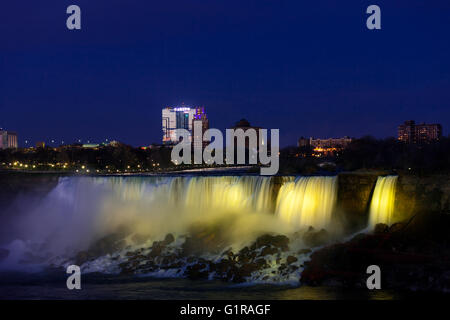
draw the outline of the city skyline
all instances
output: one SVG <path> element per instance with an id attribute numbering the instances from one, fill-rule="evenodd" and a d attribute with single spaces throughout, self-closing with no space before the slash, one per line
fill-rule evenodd
<path id="1" fill-rule="evenodd" d="M 150 143 L 143 145 L 133 145 L 126 142 L 114 138 L 92 139 L 77 139 L 73 141 L 69 139 L 63 140 L 53 139 L 35 140 L 25 139 L 21 142 L 16 132 L 0 128 L 0 133 L 4 133 L 6 138 L 6 133 L 13 135 L 14 143 L 13 141 L 14 148 L 46 146 L 52 147 L 75 144 L 90 145 L 88 144 L 106 145 L 119 142 L 135 147 L 144 147 L 152 145 L 166 144 L 171 145 L 178 143 L 174 137 L 176 129 L 183 128 L 187 129 L 192 134 L 193 120 L 202 120 L 203 132 L 209 128 L 209 119 L 205 111 L 205 107 L 198 107 L 188 106 L 183 103 L 178 106 L 166 107 L 162 109 L 163 127 L 162 125 L 163 139 L 159 141 Z M 411 143 L 420 143 L 432 141 L 444 137 L 442 125 L 439 123 L 427 124 L 423 121 L 415 124 L 415 120 L 407 120 L 396 126 L 397 130 L 394 135 L 388 136 L 384 138 L 394 138 L 400 141 Z M 284 147 L 291 147 L 295 145 L 299 147 L 307 145 L 311 142 L 315 146 L 320 145 L 324 141 L 335 141 L 332 143 L 339 143 L 345 140 L 344 146 L 354 139 L 364 138 L 362 137 L 352 137 L 345 135 L 341 137 L 333 136 L 321 137 L 314 135 L 306 137 L 300 134 L 299 135 L 295 144 L 284 145 Z M 169 128 L 164 119 L 169 116 L 164 112 L 175 111 L 174 114 L 182 113 L 189 116 L 186 127 L 175 125 L 177 126 Z M 407 130 L 411 125 L 420 128 L 422 138 L 411 138 L 417 133 Z M 235 128 L 242 122 L 249 122 L 243 118 L 234 124 L 226 128 Z M 377 137 L 373 133 L 365 136 Z M 4 149 L 3 145 L 8 145 L 4 143 L 0 145 L 0 149 Z M 208 144 L 205 140 L 201 145 L 205 146 Z M 165 137 L 170 137 L 170 139 L 165 140 Z M 183 106 L 181 108 L 186 110 L 181 110 L 179 106 Z"/>
<path id="2" fill-rule="evenodd" d="M 449 8 L 450 4 L 440 0 L 441 7 L 423 8 L 421 1 L 410 1 L 407 5 L 378 1 L 384 12 L 382 30 L 370 31 L 365 26 L 367 4 L 339 4 L 329 1 L 319 4 L 301 4 L 289 0 L 282 5 L 252 1 L 244 3 L 236 1 L 203 3 L 199 1 L 149 4 L 141 3 L 125 6 L 117 2 L 98 2 L 79 1 L 85 19 L 82 30 L 67 31 L 63 13 L 68 4 L 29 3 L 29 10 L 23 12 L 20 4 L 8 3 L 0 15 L 3 24 L 0 57 L 2 73 L 0 108 L 2 114 L 1 127 L 18 132 L 20 145 L 25 146 L 24 141 L 63 141 L 67 142 L 115 139 L 136 146 L 160 142 L 160 109 L 167 105 L 175 105 L 183 101 L 192 105 L 205 105 L 212 127 L 223 130 L 244 117 L 253 124 L 267 128 L 279 128 L 281 146 L 295 145 L 299 136 L 331 137 L 372 135 L 378 138 L 396 136 L 397 126 L 406 119 L 416 119 L 428 123 L 440 122 L 444 128 L 450 127 L 450 93 L 447 89 L 450 84 L 450 44 L 445 41 L 433 41 L 437 38 L 444 39 L 450 29 L 443 8 Z M 34 27 L 24 27 L 24 21 L 33 21 Z"/>

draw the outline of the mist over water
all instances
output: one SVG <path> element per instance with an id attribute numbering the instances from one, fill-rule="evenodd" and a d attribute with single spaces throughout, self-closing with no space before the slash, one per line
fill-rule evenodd
<path id="1" fill-rule="evenodd" d="M 118 271 L 117 265 L 125 260 L 127 251 L 151 247 L 154 241 L 161 241 L 169 234 L 174 235 L 175 241 L 170 250 L 182 247 L 187 237 L 198 236 L 212 243 L 219 243 L 223 249 L 228 248 L 236 252 L 253 243 L 259 236 L 267 234 L 286 235 L 290 240 L 289 251 L 275 257 L 267 256 L 267 273 L 280 265 L 279 260 L 310 246 L 305 244 L 301 235 L 312 228 L 317 231 L 323 228 L 330 234 L 341 232 L 332 222 L 337 198 L 337 177 L 296 177 L 226 176 L 179 176 L 175 177 L 159 176 L 114 176 L 110 177 L 61 177 L 56 187 L 43 198 L 30 200 L 25 196 L 18 197 L 9 218 L 1 230 L 11 230 L 0 246 L 9 251 L 8 257 L 0 262 L 0 270 L 34 270 L 38 267 L 65 265 L 74 262 L 73 258 L 80 252 L 91 250 L 94 245 L 104 238 L 119 234 L 126 248 L 111 252 L 84 265 L 84 270 L 104 272 Z M 385 189 L 375 192 L 372 206 L 379 202 L 384 203 L 385 193 Z M 306 254 L 298 261 L 295 275 L 297 280 L 304 260 L 309 258 Z M 172 270 L 163 271 L 153 275 L 160 276 L 171 276 L 177 273 Z M 223 252 L 208 253 L 210 259 L 221 259 Z"/>

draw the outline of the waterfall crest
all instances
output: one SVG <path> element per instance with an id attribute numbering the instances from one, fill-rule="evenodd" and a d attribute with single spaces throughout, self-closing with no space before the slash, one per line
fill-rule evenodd
<path id="1" fill-rule="evenodd" d="M 385 177 L 378 177 L 375 188 L 372 198 L 370 206 L 369 221 L 369 227 L 372 228 L 379 223 L 383 223 L 389 225 L 392 223 L 392 218 L 394 210 L 395 198 L 395 189 L 398 176 L 387 176 Z"/>

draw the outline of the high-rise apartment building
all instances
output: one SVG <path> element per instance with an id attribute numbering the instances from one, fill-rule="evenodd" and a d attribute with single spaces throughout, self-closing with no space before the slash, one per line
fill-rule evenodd
<path id="1" fill-rule="evenodd" d="M 193 140 L 192 138 L 193 122 L 197 116 L 197 120 L 205 121 L 208 125 L 207 118 L 204 107 L 193 107 L 182 104 L 181 106 L 169 107 L 162 109 L 162 120 L 163 142 L 165 144 L 175 144 L 179 142 L 177 138 L 177 129 L 184 129 L 188 130 L 192 134 L 189 138 L 191 143 Z"/>
<path id="2" fill-rule="evenodd" d="M 17 133 L 10 131 L 0 130 L 0 149 L 17 148 L 18 148 L 18 142 Z"/>
<path id="3" fill-rule="evenodd" d="M 193 143 L 193 147 L 203 147 L 201 148 L 207 147 L 205 146 L 209 144 L 209 141 L 203 141 L 203 135 L 205 131 L 209 129 L 209 121 L 204 107 L 200 107 L 195 109 L 195 113 L 193 117 L 192 131 L 193 129 L 194 131 L 194 123 L 197 121 L 201 122 L 201 131 L 197 132 L 192 132 L 193 137 L 192 141 Z"/>
<path id="4" fill-rule="evenodd" d="M 415 124 L 415 121 L 411 120 L 405 122 L 398 127 L 398 140 L 408 143 L 416 143 L 420 144 L 438 140 L 442 137 L 442 126 L 439 124 L 427 124 L 423 123 L 419 124 Z"/>

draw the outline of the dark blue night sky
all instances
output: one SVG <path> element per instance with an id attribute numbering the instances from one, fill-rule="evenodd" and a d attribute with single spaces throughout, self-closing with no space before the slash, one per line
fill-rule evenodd
<path id="1" fill-rule="evenodd" d="M 0 12 L 0 127 L 18 132 L 21 146 L 26 138 L 33 143 L 38 140 L 99 141 L 112 138 L 137 146 L 161 141 L 161 107 L 182 103 L 206 106 L 212 127 L 223 129 L 232 125 L 241 118 L 246 118 L 254 125 L 280 129 L 282 146 L 294 145 L 299 136 L 327 137 L 348 135 L 358 137 L 368 134 L 378 137 L 395 136 L 398 124 L 408 119 L 442 124 L 446 136 L 450 127 L 450 1 L 346 1 L 192 0 L 94 0 L 41 0 L 37 1 L 3 1 Z M 66 7 L 71 4 L 80 5 L 82 12 L 82 31 L 69 31 L 66 27 Z M 382 9 L 382 30 L 369 31 L 366 27 L 366 7 L 377 3 Z"/>

